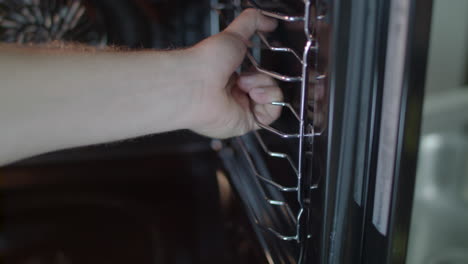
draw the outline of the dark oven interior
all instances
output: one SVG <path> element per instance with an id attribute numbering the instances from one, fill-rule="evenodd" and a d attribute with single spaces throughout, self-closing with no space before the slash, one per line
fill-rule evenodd
<path id="1" fill-rule="evenodd" d="M 270 126 L 281 134 L 266 129 L 227 141 L 212 140 L 184 131 L 161 134 L 108 145 L 94 146 L 51 153 L 25 160 L 1 169 L 1 217 L 0 252 L 6 263 L 308 263 L 320 258 L 319 230 L 323 208 L 321 180 L 326 153 L 328 94 L 326 85 L 330 22 L 327 18 L 327 3 L 323 1 L 275 0 L 264 1 L 114 0 L 0 0 L 0 16 L 8 17 L 16 13 L 29 16 L 21 10 L 38 10 L 45 14 L 67 12 L 72 19 L 57 21 L 55 31 L 43 31 L 47 21 L 41 20 L 27 30 L 15 31 L 0 23 L 0 40 L 8 42 L 45 42 L 54 40 L 77 41 L 92 45 L 114 45 L 132 48 L 177 48 L 191 45 L 212 34 L 214 29 L 221 29 L 244 8 L 255 7 L 270 13 L 299 18 L 310 17 L 313 22 L 279 20 L 279 28 L 271 34 L 257 36 L 250 51 L 252 61 L 247 59 L 241 70 L 264 69 L 286 76 L 300 76 L 300 80 L 279 82 L 285 96 L 281 118 Z M 302 127 L 306 136 L 288 137 L 283 136 L 297 134 Z M 274 47 L 288 47 L 289 52 L 277 52 Z M 305 46 L 310 41 L 310 55 L 304 56 Z M 290 185 L 302 191 L 285 191 Z"/>

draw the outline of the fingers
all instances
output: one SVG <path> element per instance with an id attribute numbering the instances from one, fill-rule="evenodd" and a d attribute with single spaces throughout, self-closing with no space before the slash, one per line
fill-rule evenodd
<path id="1" fill-rule="evenodd" d="M 240 89 L 248 94 L 255 103 L 262 104 L 268 104 L 274 101 L 282 101 L 283 97 L 282 93 L 275 80 L 268 76 L 264 74 L 258 73 L 252 74 L 244 74 L 239 77 L 237 83 Z"/>
<path id="2" fill-rule="evenodd" d="M 279 106 L 272 105 L 269 103 L 276 101 L 283 101 L 283 96 L 281 91 L 278 86 L 270 86 L 268 87 L 260 87 L 252 89 L 249 93 L 250 97 L 255 104 L 253 110 L 254 108 L 254 113 L 258 121 L 261 123 L 268 125 L 275 121 L 280 115 L 283 107 Z"/>
<path id="3" fill-rule="evenodd" d="M 258 11 L 254 9 L 248 9 L 243 12 L 222 32 L 202 42 L 197 46 L 203 55 L 203 57 L 213 57 L 214 61 L 215 59 L 216 71 L 223 74 L 219 75 L 225 78 L 229 76 L 237 69 L 244 59 L 244 57 L 250 42 L 249 40 L 256 31 L 271 31 L 275 29 L 277 25 L 277 21 L 273 19 L 264 16 Z"/>
<path id="4" fill-rule="evenodd" d="M 267 86 L 265 87 L 257 87 L 253 89 L 249 92 L 249 95 L 253 102 L 257 104 L 271 104 L 271 102 L 277 102 L 282 101 L 283 96 L 281 91 L 279 87 L 277 86 Z"/>
<path id="5" fill-rule="evenodd" d="M 249 96 L 254 104 L 253 110 L 257 120 L 264 124 L 269 124 L 276 120 L 279 116 L 283 107 L 272 105 L 271 106 L 271 102 L 283 100 L 283 95 L 281 90 L 273 79 L 264 74 L 256 73 L 241 76 L 238 80 L 238 87 L 243 91 L 249 94 Z"/>
<path id="6" fill-rule="evenodd" d="M 276 82 L 270 77 L 264 74 L 256 73 L 244 73 L 239 77 L 238 82 L 239 87 L 244 91 L 248 93 L 251 90 L 256 87 L 275 86 Z"/>
<path id="7" fill-rule="evenodd" d="M 225 31 L 236 34 L 242 38 L 245 42 L 251 38 L 253 34 L 257 31 L 262 31 L 269 32 L 274 30 L 277 25 L 277 21 L 273 19 L 267 17 L 261 14 L 258 10 L 250 8 L 244 11 L 227 27 Z"/>

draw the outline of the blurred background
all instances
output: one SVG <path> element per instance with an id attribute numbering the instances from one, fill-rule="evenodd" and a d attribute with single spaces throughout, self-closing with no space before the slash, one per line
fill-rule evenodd
<path id="1" fill-rule="evenodd" d="M 407 263 L 468 263 L 468 15 L 468 1 L 462 0 L 453 0 L 448 5 L 446 1 L 434 0 L 433 9 L 425 94 L 423 106 L 422 131 L 418 160 L 418 165 L 409 240 Z"/>

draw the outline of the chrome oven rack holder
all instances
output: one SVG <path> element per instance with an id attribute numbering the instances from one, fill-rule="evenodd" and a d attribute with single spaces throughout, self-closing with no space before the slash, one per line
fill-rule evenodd
<path id="1" fill-rule="evenodd" d="M 261 175 L 258 171 L 248 150 L 241 141 L 239 145 L 252 173 L 257 179 L 281 192 L 297 193 L 297 202 L 299 206 L 298 214 L 294 214 L 289 204 L 285 201 L 272 199 L 264 197 L 268 205 L 281 207 L 286 211 L 289 218 L 295 225 L 295 232 L 291 234 L 284 234 L 270 227 L 265 226 L 256 219 L 254 221 L 260 229 L 270 232 L 279 239 L 285 241 L 295 241 L 299 246 L 299 255 L 296 263 L 303 264 L 307 241 L 311 236 L 308 225 L 309 219 L 310 192 L 318 188 L 317 184 L 311 184 L 311 175 L 306 175 L 306 160 L 313 159 L 313 152 L 307 151 L 313 143 L 313 138 L 321 133 L 315 133 L 313 124 L 309 121 L 307 112 L 309 78 L 320 80 L 326 79 L 326 75 L 320 74 L 313 76 L 309 75 L 311 68 L 317 69 L 319 47 L 318 40 L 314 35 L 317 20 L 324 19 L 324 15 L 312 14 L 313 2 L 315 2 L 315 11 L 318 4 L 318 0 L 304 0 L 304 16 L 293 16 L 265 10 L 257 2 L 250 0 L 249 4 L 260 11 L 263 15 L 289 23 L 299 22 L 304 24 L 303 29 L 306 38 L 306 42 L 302 55 L 287 47 L 279 47 L 271 45 L 263 33 L 257 32 L 258 40 L 268 49 L 273 52 L 291 53 L 302 66 L 302 72 L 300 76 L 290 76 L 264 69 L 251 53 L 247 52 L 246 56 L 256 70 L 280 81 L 300 83 L 300 96 L 299 111 L 297 112 L 289 102 L 270 102 L 271 105 L 286 108 L 297 119 L 299 126 L 298 133 L 285 133 L 271 126 L 260 122 L 252 110 L 252 114 L 257 125 L 261 128 L 275 135 L 284 140 L 293 139 L 298 139 L 298 158 L 296 163 L 288 154 L 272 151 L 267 145 L 258 132 L 253 133 L 261 148 L 269 157 L 288 160 L 287 161 L 297 177 L 297 184 L 293 186 L 285 186 Z M 220 11 L 226 9 L 241 10 L 240 0 L 233 0 L 232 5 L 218 4 L 217 0 L 212 0 L 212 9 L 214 14 L 220 18 Z M 312 52 L 316 57 L 314 62 L 310 65 Z M 220 29 L 212 26 L 212 32 Z"/>

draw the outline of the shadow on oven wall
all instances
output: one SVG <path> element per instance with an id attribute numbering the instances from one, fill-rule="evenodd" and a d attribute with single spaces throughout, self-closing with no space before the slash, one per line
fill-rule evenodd
<path id="1" fill-rule="evenodd" d="M 91 0 L 86 0 L 92 5 L 104 11 L 105 19 L 105 26 L 109 35 L 110 43 L 133 48 L 146 48 L 167 49 L 187 47 L 195 44 L 209 35 L 209 0 L 203 0 L 199 1 L 193 0 Z"/>
<path id="2" fill-rule="evenodd" d="M 0 263 L 16 264 L 47 263 L 53 264 L 84 263 L 166 263 L 170 264 L 215 263 L 264 263 L 254 238 L 253 233 L 234 192 L 218 169 L 221 165 L 208 140 L 187 131 L 178 131 L 116 143 L 61 151 L 30 158 L 0 169 Z M 18 43 L 58 41 L 79 42 L 97 46 L 112 45 L 133 48 L 174 48 L 192 45 L 208 35 L 208 3 L 197 1 L 165 0 L 0 0 L 0 41 Z M 23 9 L 40 11 L 45 18 L 49 13 L 52 21 L 38 20 L 20 27 L 28 31 L 12 30 L 2 22 L 22 23 L 21 17 L 10 15 L 16 13 L 28 16 Z M 225 207 L 219 206 L 223 199 Z M 67 16 L 77 19 L 67 20 Z M 220 194 L 220 184 L 224 191 Z"/>

